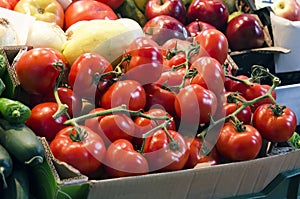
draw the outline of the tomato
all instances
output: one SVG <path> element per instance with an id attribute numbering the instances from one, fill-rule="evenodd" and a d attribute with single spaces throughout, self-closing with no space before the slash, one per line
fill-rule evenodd
<path id="1" fill-rule="evenodd" d="M 163 109 L 171 115 L 174 116 L 175 114 L 174 104 L 175 98 L 175 93 L 168 90 L 164 89 L 159 85 L 155 84 L 148 84 L 143 86 L 145 90 L 146 94 L 146 103 L 145 110 L 148 110 L 154 107 Z"/>
<path id="2" fill-rule="evenodd" d="M 225 116 L 229 116 L 228 115 L 233 113 L 234 112 L 240 107 L 242 106 L 242 103 L 239 101 L 230 101 L 230 95 L 233 95 L 244 100 L 246 99 L 240 95 L 233 92 L 226 92 L 225 95 L 226 102 L 223 105 L 223 107 L 225 111 Z M 250 106 L 247 106 L 238 113 L 237 113 L 236 117 L 240 120 L 239 121 L 244 123 L 245 124 L 249 124 L 251 123 L 252 113 Z M 228 98 L 229 96 L 229 100 Z"/>
<path id="3" fill-rule="evenodd" d="M 194 41 L 199 43 L 201 47 L 202 48 L 212 57 L 214 58 L 220 62 L 220 64 L 224 64 L 225 60 L 227 59 L 228 53 L 228 42 L 226 37 L 220 30 L 214 29 L 208 29 L 202 31 L 196 36 L 194 37 Z"/>
<path id="4" fill-rule="evenodd" d="M 259 153 L 262 146 L 262 138 L 258 130 L 251 125 L 243 125 L 244 130 L 241 127 L 237 128 L 232 122 L 226 122 L 220 131 L 218 139 L 216 145 L 217 150 L 221 156 L 230 161 L 241 161 L 250 160 L 256 158 Z"/>
<path id="5" fill-rule="evenodd" d="M 14 10 L 15 11 L 22 13 L 27 14 L 34 17 L 38 20 L 44 21 L 47 22 L 56 23 L 59 27 L 63 28 L 65 15 L 64 14 L 64 10 L 62 6 L 58 1 L 54 0 L 19 0 L 19 2 L 15 5 Z"/>
<path id="6" fill-rule="evenodd" d="M 125 78 L 137 81 L 141 83 L 142 85 L 152 83 L 156 81 L 160 78 L 162 72 L 163 66 L 163 56 L 161 52 L 157 43 L 151 39 L 146 37 L 139 37 L 132 42 L 126 49 L 123 57 L 130 56 L 129 60 L 123 63 Z"/>
<path id="7" fill-rule="evenodd" d="M 53 65 L 58 63 L 63 64 L 66 62 L 62 58 L 63 56 L 56 51 L 49 48 L 33 48 L 22 55 L 15 65 L 16 71 L 17 76 L 23 89 L 30 94 L 46 95 L 53 91 L 54 86 L 58 77 L 60 73 Z"/>
<path id="8" fill-rule="evenodd" d="M 124 1 L 125 0 L 96 0 L 98 1 L 106 4 L 110 6 L 111 8 L 116 9 L 121 6 Z"/>
<path id="9" fill-rule="evenodd" d="M 146 174 L 149 172 L 149 168 L 148 163 L 144 156 L 136 151 L 134 149 L 132 145 L 128 140 L 122 139 L 118 139 L 109 146 L 107 150 L 105 162 L 106 166 L 105 169 L 111 177 L 122 177 L 139 175 Z"/>
<path id="10" fill-rule="evenodd" d="M 67 111 L 70 117 L 73 117 L 73 115 L 78 116 L 80 115 L 82 108 L 82 99 L 78 97 L 74 94 L 72 89 L 65 87 L 58 87 L 57 90 L 60 101 L 68 106 L 68 111 Z M 55 102 L 54 92 L 53 92 L 51 93 L 50 93 L 46 96 L 43 99 L 44 102 Z"/>
<path id="11" fill-rule="evenodd" d="M 264 104 L 256 109 L 253 115 L 253 126 L 258 129 L 264 139 L 268 141 L 275 142 L 284 142 L 288 140 L 292 136 L 295 131 L 297 124 L 297 119 L 295 113 L 288 107 L 278 105 Z"/>
<path id="12" fill-rule="evenodd" d="M 1 0 L 0 3 L 0 7 L 5 8 L 10 10 L 14 10 L 13 9 L 11 5 L 8 0 Z"/>
<path id="13" fill-rule="evenodd" d="M 240 95 L 244 96 L 246 100 L 252 100 L 265 94 L 266 94 L 271 87 L 272 86 L 266 85 L 265 85 L 257 83 L 253 83 L 253 86 L 248 86 L 248 87 L 244 93 Z M 267 104 L 269 103 L 273 104 L 274 102 L 269 98 L 264 98 L 255 103 L 256 104 L 251 105 L 251 109 L 253 113 L 257 107 L 263 104 Z M 276 91 L 274 90 L 273 89 L 272 94 L 273 97 L 276 101 Z"/>
<path id="14" fill-rule="evenodd" d="M 238 92 L 241 94 L 243 94 L 247 91 L 246 90 L 249 86 L 244 83 L 240 81 L 229 79 L 231 78 L 226 78 L 224 85 L 225 85 L 225 88 L 227 91 Z M 245 80 L 249 80 L 249 77 L 245 75 L 239 75 L 235 77 L 238 79 L 240 79 L 244 81 Z"/>
<path id="15" fill-rule="evenodd" d="M 211 57 L 209 57 L 203 56 L 205 57 L 201 57 L 192 63 L 190 69 L 194 69 L 198 70 L 196 76 L 192 78 L 191 83 L 192 84 L 198 84 L 203 87 L 212 91 L 217 95 L 224 93 L 225 89 L 224 87 L 225 77 L 224 70 L 222 69 L 222 65 L 215 59 Z"/>
<path id="16" fill-rule="evenodd" d="M 102 108 L 108 109 L 114 107 L 122 105 L 126 105 L 127 109 L 135 111 L 140 110 L 144 108 L 146 104 L 146 94 L 144 89 L 140 83 L 136 81 L 132 80 L 122 80 L 116 82 L 111 85 L 108 89 L 102 96 L 100 100 L 100 104 Z"/>
<path id="17" fill-rule="evenodd" d="M 139 149 L 140 148 L 141 148 L 143 140 L 143 135 L 157 126 L 165 122 L 165 120 L 151 120 L 147 118 L 143 117 L 139 116 L 141 117 L 137 117 L 134 119 L 135 127 L 135 135 L 133 141 L 135 147 Z M 171 119 L 173 117 L 164 110 L 160 108 L 151 108 L 151 109 L 145 112 L 144 113 L 148 115 L 159 117 L 167 116 Z M 172 121 L 167 124 L 166 127 L 168 129 L 172 130 L 176 130 L 176 125 L 173 119 Z"/>
<path id="18" fill-rule="evenodd" d="M 39 104 L 38 104 L 31 109 L 31 114 L 29 118 L 26 122 L 26 125 L 34 131 L 36 135 L 43 137 L 45 137 L 47 141 L 52 141 L 57 133 L 66 126 L 62 124 L 68 119 L 66 115 L 62 115 L 56 119 L 53 118 L 53 116 L 56 112 L 58 108 L 58 107 L 57 103 L 53 102 L 44 102 Z"/>
<path id="19" fill-rule="evenodd" d="M 85 53 L 79 56 L 72 65 L 68 77 L 68 83 L 72 88 L 74 93 L 78 96 L 83 98 L 95 100 L 95 96 L 97 95 L 98 89 L 97 89 L 99 82 L 99 76 L 105 73 L 109 72 L 113 70 L 112 65 L 102 56 L 96 53 L 90 52 L 92 53 Z"/>
<path id="20" fill-rule="evenodd" d="M 201 149 L 203 145 L 203 143 L 202 139 L 198 138 L 186 138 L 186 142 L 189 150 L 189 157 L 186 163 L 185 168 L 194 168 L 197 164 L 202 163 L 209 163 L 210 165 L 214 165 L 219 164 L 220 160 L 218 153 L 215 147 L 212 147 L 211 151 L 206 155 L 202 155 L 201 153 Z"/>
<path id="21" fill-rule="evenodd" d="M 182 64 L 185 64 L 186 61 L 186 57 L 185 53 L 181 52 L 173 56 L 169 59 L 167 59 L 165 58 L 163 63 L 165 67 L 166 66 L 170 68 L 178 66 Z M 190 67 L 190 62 L 189 65 Z"/>
<path id="22" fill-rule="evenodd" d="M 88 176 L 98 171 L 102 165 L 106 153 L 106 149 L 104 144 L 102 138 L 90 129 L 86 127 L 82 126 L 78 128 L 72 126 L 68 126 L 59 131 L 50 144 L 50 149 L 55 158 L 68 164 L 79 170 L 83 174 Z"/>
<path id="23" fill-rule="evenodd" d="M 176 131 L 172 130 L 168 130 L 168 132 L 172 140 L 171 140 L 163 129 L 161 129 L 156 131 L 148 137 L 146 139 L 144 147 L 144 155 L 148 161 L 150 169 L 150 171 L 174 171 L 183 169 L 185 165 L 189 155 L 188 149 L 185 140 L 181 134 Z"/>
<path id="24" fill-rule="evenodd" d="M 106 19 L 113 20 L 118 19 L 118 17 L 114 11 L 108 5 L 98 1 L 94 0 L 91 0 L 87 1 L 75 1 L 70 4 L 66 9 L 65 11 L 64 26 L 64 30 L 68 29 L 71 25 L 79 21 L 87 20 L 100 19 Z"/>
<path id="25" fill-rule="evenodd" d="M 89 127 L 101 136 L 107 146 L 113 142 L 118 139 L 125 139 L 131 141 L 133 138 L 135 131 L 135 126 L 133 120 L 128 116 L 124 114 L 108 114 L 108 115 L 96 117 L 89 119 L 85 120 L 85 125 Z M 89 113 L 92 113 L 100 110 L 101 112 L 101 108 L 98 109 L 94 110 L 93 110 Z"/>
<path id="26" fill-rule="evenodd" d="M 190 124 L 196 125 L 206 123 L 210 121 L 209 115 L 213 116 L 216 112 L 217 106 L 217 97 L 212 91 L 208 90 L 197 84 L 193 84 L 187 86 L 180 90 L 175 99 L 174 105 L 176 114 L 181 120 L 186 122 Z"/>

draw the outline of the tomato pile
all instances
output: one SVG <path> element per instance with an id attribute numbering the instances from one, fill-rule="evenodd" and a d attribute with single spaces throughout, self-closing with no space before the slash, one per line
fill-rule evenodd
<path id="1" fill-rule="evenodd" d="M 296 128 L 297 120 L 294 112 L 287 107 L 276 103 L 276 93 L 274 89 L 280 84 L 280 80 L 261 66 L 253 66 L 251 76 L 241 75 L 233 75 L 232 67 L 226 60 L 228 52 L 227 40 L 220 31 L 212 29 L 190 41 L 172 38 L 160 46 L 149 37 L 139 37 L 128 46 L 117 62 L 111 63 L 99 54 L 91 52 L 82 54 L 72 65 L 68 64 L 61 53 L 51 48 L 34 48 L 24 53 L 15 65 L 16 73 L 22 88 L 29 97 L 28 105 L 31 109 L 31 114 L 25 124 L 39 136 L 47 138 L 54 157 L 71 165 L 92 179 L 121 177 L 193 168 L 198 164 L 204 162 L 214 165 L 229 162 L 250 160 L 261 157 L 264 140 L 268 142 L 286 142 L 292 135 Z M 258 81 L 262 77 L 272 79 L 273 85 L 262 84 Z M 219 48 L 212 47 L 209 43 L 218 43 Z"/>

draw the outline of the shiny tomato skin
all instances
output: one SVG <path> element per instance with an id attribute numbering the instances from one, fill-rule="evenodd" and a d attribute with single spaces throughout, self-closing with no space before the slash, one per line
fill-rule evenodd
<path id="1" fill-rule="evenodd" d="M 67 126 L 57 133 L 55 137 L 50 143 L 50 149 L 54 156 L 56 158 L 61 161 L 65 162 L 70 165 L 77 169 L 83 174 L 88 176 L 93 174 L 99 170 L 103 163 L 106 153 L 106 149 L 104 144 L 102 138 L 90 129 L 84 126 L 79 126 L 85 131 L 86 135 L 82 141 L 72 140 L 70 134 L 76 134 L 77 132 L 73 126 Z"/>
<path id="2" fill-rule="evenodd" d="M 240 81 L 233 80 L 229 78 L 226 78 L 225 83 L 224 83 L 226 91 L 237 92 L 239 92 L 241 95 L 245 93 L 247 88 L 248 88 L 248 85 L 247 85 Z M 249 80 L 249 77 L 245 75 L 237 75 L 236 78 L 243 80 Z"/>
<path id="3" fill-rule="evenodd" d="M 53 64 L 59 63 L 64 64 L 64 60 L 60 58 L 64 56 L 58 56 L 57 53 L 48 48 L 34 48 L 25 52 L 16 63 L 15 67 L 16 69 L 16 73 L 22 87 L 27 93 L 32 94 L 41 95 L 45 95 L 53 91 L 54 86 L 59 75 L 59 71 L 54 68 Z"/>
<path id="4" fill-rule="evenodd" d="M 44 102 L 39 104 L 38 104 L 31 109 L 31 115 L 27 121 L 26 120 L 26 125 L 34 131 L 36 135 L 40 136 L 41 137 L 45 137 L 48 142 L 52 141 L 57 133 L 66 126 L 62 124 L 68 119 L 66 115 L 62 115 L 56 119 L 52 117 L 54 113 L 56 113 L 58 106 L 56 102 Z"/>
<path id="5" fill-rule="evenodd" d="M 64 24 L 64 28 L 65 30 L 69 28 L 70 26 L 79 21 L 87 20 L 100 19 L 105 19 L 114 20 L 118 19 L 118 17 L 114 11 L 108 5 L 98 1 L 94 0 L 90 0 L 88 1 L 75 1 L 70 4 L 66 9 L 65 11 Z"/>
<path id="6" fill-rule="evenodd" d="M 213 116 L 216 112 L 217 108 L 217 97 L 212 91 L 208 90 L 197 84 L 193 84 L 186 86 L 182 89 L 179 92 L 176 96 L 174 104 L 176 114 L 181 120 L 191 124 L 196 124 L 194 125 L 206 123 L 210 121 L 209 115 Z"/>
<path id="7" fill-rule="evenodd" d="M 226 36 L 220 30 L 214 29 L 209 29 L 201 31 L 197 36 L 194 37 L 194 41 L 199 43 L 201 47 L 202 48 L 212 57 L 219 61 L 220 64 L 224 64 L 225 60 L 227 59 L 228 53 L 228 42 Z"/>
<path id="8" fill-rule="evenodd" d="M 218 153 L 215 147 L 212 147 L 211 151 L 206 155 L 202 155 L 200 150 L 203 144 L 203 143 L 202 139 L 198 138 L 186 138 L 186 142 L 189 150 L 189 157 L 185 166 L 185 168 L 189 169 L 190 168 L 194 168 L 197 164 L 202 163 L 209 163 L 212 167 L 212 165 L 216 165 L 220 163 L 220 158 Z"/>
<path id="9" fill-rule="evenodd" d="M 0 7 L 5 8 L 10 10 L 14 10 L 13 9 L 11 5 L 8 0 L 1 0 L 0 3 Z"/>
<path id="10" fill-rule="evenodd" d="M 253 114 L 253 126 L 258 129 L 262 136 L 262 137 L 268 141 L 275 142 L 284 142 L 286 141 L 292 136 L 296 129 L 297 123 L 297 119 L 295 113 L 288 107 L 287 107 L 283 109 L 283 113 L 280 115 L 275 115 L 272 109 L 277 105 L 265 104 L 263 104 L 258 107 Z"/>
<path id="11" fill-rule="evenodd" d="M 108 89 L 102 96 L 100 100 L 101 107 L 107 109 L 118 106 L 122 105 L 126 105 L 129 110 L 133 110 L 135 111 L 140 110 L 144 108 L 146 104 L 146 94 L 144 89 L 140 83 L 136 81 L 132 80 L 121 80 L 112 84 Z"/>
<path id="12" fill-rule="evenodd" d="M 172 130 L 168 130 L 171 137 L 175 140 L 178 145 L 178 149 L 172 149 L 170 146 L 170 140 L 164 130 L 160 129 L 149 136 L 146 139 L 144 147 L 144 154 L 149 164 L 150 171 L 174 171 L 183 169 L 186 163 L 189 154 L 187 146 L 184 137 L 176 131 Z"/>
<path id="13" fill-rule="evenodd" d="M 261 135 L 258 130 L 251 125 L 244 125 L 245 131 L 241 132 L 237 131 L 235 125 L 230 122 L 226 122 L 219 133 L 219 137 L 216 144 L 216 148 L 220 155 L 229 161 L 240 161 L 251 160 L 257 157 L 259 153 L 262 146 L 262 139 Z"/>
<path id="14" fill-rule="evenodd" d="M 106 172 L 108 173 L 110 177 L 120 177 L 133 176 L 147 174 L 149 171 L 149 167 L 148 162 L 144 156 L 136 151 L 134 149 L 132 145 L 128 140 L 123 139 L 119 139 L 115 141 L 108 147 L 106 155 L 105 162 L 106 166 L 105 167 Z"/>
<path id="15" fill-rule="evenodd" d="M 98 85 L 98 81 L 95 80 L 95 77 L 98 75 L 109 72 L 113 70 L 112 65 L 102 56 L 96 53 L 91 52 L 89 53 L 85 53 L 79 56 L 72 65 L 68 76 L 68 82 L 71 87 L 72 88 L 74 93 L 80 97 L 88 99 L 95 99 L 95 96 L 97 96 L 98 88 L 97 90 Z"/>

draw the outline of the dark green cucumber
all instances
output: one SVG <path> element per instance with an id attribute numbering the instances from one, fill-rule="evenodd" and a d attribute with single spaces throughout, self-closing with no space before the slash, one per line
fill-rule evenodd
<path id="1" fill-rule="evenodd" d="M 5 188 L 7 188 L 7 184 L 6 179 L 12 172 L 13 168 L 13 162 L 10 155 L 6 149 L 1 145 L 0 146 L 0 179 L 1 177 L 0 182 L 2 183 L 2 187 Z"/>
<path id="2" fill-rule="evenodd" d="M 26 170 L 24 167 L 20 167 L 20 165 L 17 166 L 19 167 L 15 167 L 12 172 L 12 173 L 8 178 L 7 180 L 8 186 L 6 189 L 2 189 L 0 192 L 1 196 L 2 199 L 29 199 L 30 194 L 29 192 L 30 188 L 28 175 Z"/>
<path id="3" fill-rule="evenodd" d="M 0 77 L 2 77 L 6 70 L 7 66 L 8 62 L 7 64 L 7 60 L 5 56 L 1 54 L 0 55 Z"/>
<path id="4" fill-rule="evenodd" d="M 16 100 L 8 99 L 10 98 L 1 97 L 0 100 L 0 113 L 2 117 L 3 118 L 11 123 L 17 124 L 18 123 L 23 123 L 30 117 L 31 113 L 31 109 L 27 106 L 21 102 Z"/>
<path id="5" fill-rule="evenodd" d="M 7 120 L 0 119 L 0 142 L 13 157 L 18 161 L 23 164 L 31 166 L 42 163 L 45 157 L 45 151 L 43 146 L 41 142 L 33 131 L 28 127 L 25 124 L 13 125 L 6 121 Z"/>
<path id="6" fill-rule="evenodd" d="M 2 79 L 0 77 L 0 97 L 1 95 L 5 90 L 6 87 Z"/>

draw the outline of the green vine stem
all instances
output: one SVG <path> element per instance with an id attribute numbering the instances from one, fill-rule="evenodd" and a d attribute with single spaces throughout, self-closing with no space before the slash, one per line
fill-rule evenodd
<path id="1" fill-rule="evenodd" d="M 69 119 L 70 117 L 67 112 L 68 108 L 67 104 L 63 104 L 60 99 L 58 93 L 58 88 L 62 79 L 62 78 L 64 74 L 64 69 L 65 67 L 63 63 L 61 62 L 57 62 L 53 64 L 53 66 L 59 73 L 59 75 L 54 86 L 54 94 L 55 100 L 58 105 L 58 109 L 57 109 L 56 113 L 54 113 L 52 117 L 55 119 L 56 119 L 62 115 L 65 114 Z"/>

